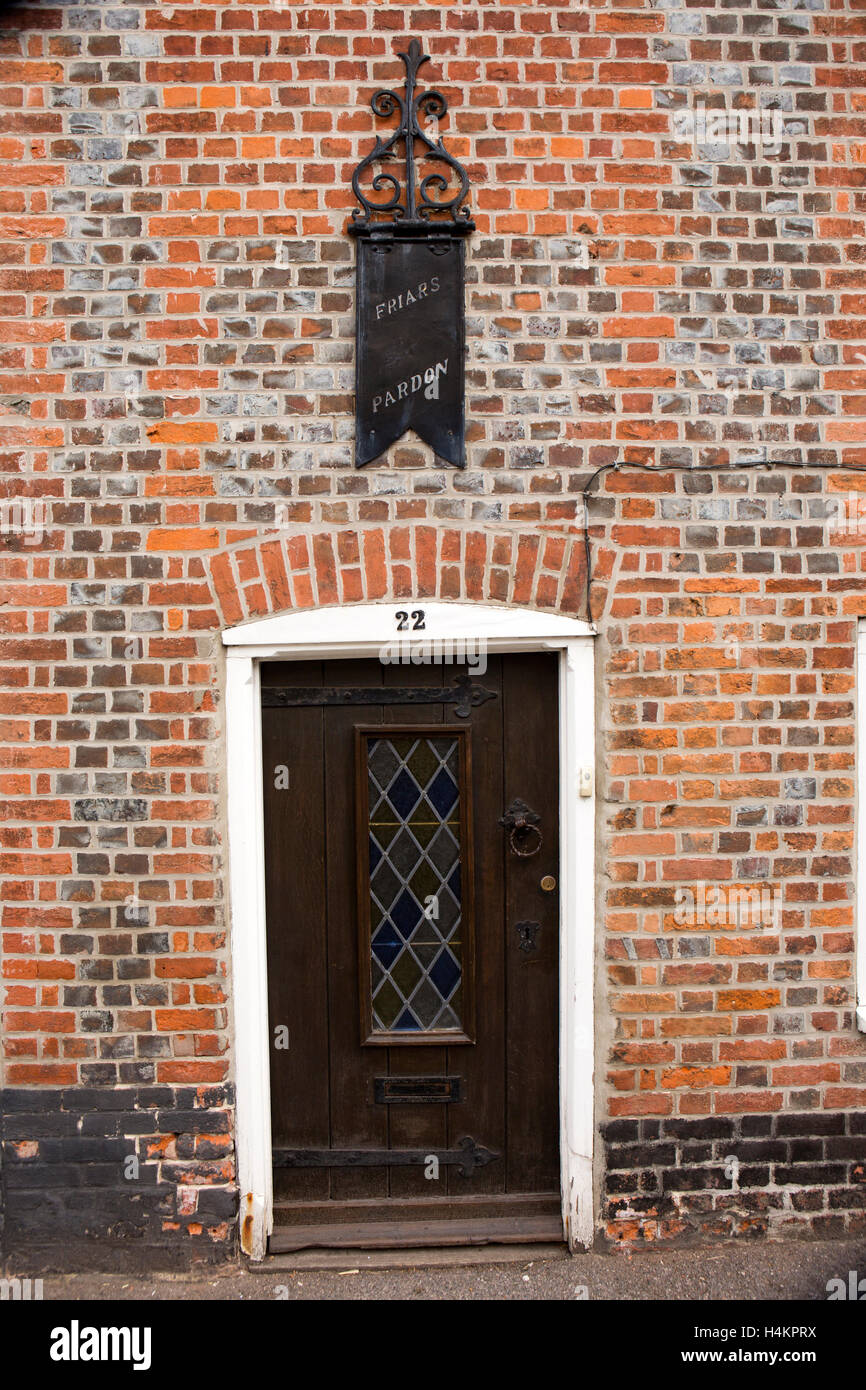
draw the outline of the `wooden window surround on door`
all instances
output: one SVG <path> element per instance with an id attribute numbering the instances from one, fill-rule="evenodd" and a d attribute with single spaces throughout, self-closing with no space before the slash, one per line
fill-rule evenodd
<path id="1" fill-rule="evenodd" d="M 437 725 L 411 725 L 375 726 L 356 729 L 356 838 L 358 862 L 359 990 L 362 1045 L 450 1045 L 475 1042 L 474 917 L 474 872 L 471 794 L 471 730 Z"/>

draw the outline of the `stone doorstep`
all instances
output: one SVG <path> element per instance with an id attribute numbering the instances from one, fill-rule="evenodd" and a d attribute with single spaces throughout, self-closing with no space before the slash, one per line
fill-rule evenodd
<path id="1" fill-rule="evenodd" d="M 379 1250 L 349 1249 L 308 1249 L 290 1254 L 268 1256 L 261 1262 L 244 1262 L 247 1273 L 268 1276 L 300 1270 L 340 1271 L 349 1274 L 366 1269 L 389 1269 L 511 1264 L 570 1259 L 565 1244 L 490 1244 L 485 1246 Z"/>

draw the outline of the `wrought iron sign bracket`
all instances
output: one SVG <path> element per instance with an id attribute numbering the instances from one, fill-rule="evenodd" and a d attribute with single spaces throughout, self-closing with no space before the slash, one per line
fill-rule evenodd
<path id="1" fill-rule="evenodd" d="M 385 140 L 378 136 L 374 149 L 357 165 L 352 177 L 352 188 L 363 210 L 354 209 L 349 232 L 357 236 L 368 232 L 397 231 L 404 235 L 424 236 L 430 232 L 432 216 L 446 214 L 451 220 L 451 233 L 464 236 L 475 230 L 465 200 L 469 190 L 469 179 L 465 169 L 446 149 L 441 139 L 433 140 L 421 123 L 421 116 L 437 121 L 448 112 L 446 98 L 436 89 L 417 93 L 417 71 L 430 57 L 422 52 L 419 40 L 412 38 L 407 51 L 398 53 L 406 67 L 406 87 L 403 95 L 383 89 L 376 91 L 371 99 L 371 107 L 376 115 L 386 118 L 399 111 L 400 119 L 397 129 Z M 391 170 L 381 170 L 372 178 L 373 191 L 381 192 L 390 185 L 393 193 L 385 202 L 372 200 L 362 191 L 363 174 L 391 156 L 402 143 L 405 168 L 404 189 Z M 416 141 L 422 144 L 421 156 L 441 163 L 459 179 L 459 189 L 449 198 L 431 197 L 431 189 L 436 188 L 443 194 L 448 191 L 448 180 L 437 168 L 418 181 L 418 153 Z M 390 218 L 385 224 L 372 221 L 377 217 Z"/>
<path id="2" fill-rule="evenodd" d="M 397 128 L 386 138 L 381 137 L 352 173 L 352 189 L 361 206 L 354 210 L 348 231 L 356 240 L 357 282 L 356 341 L 356 466 L 363 467 L 378 457 L 411 428 L 443 459 L 458 467 L 465 467 L 464 378 L 465 332 L 464 299 L 465 239 L 475 230 L 466 201 L 470 181 L 465 169 L 428 127 L 447 113 L 447 101 L 439 90 L 418 91 L 417 72 L 429 57 L 414 38 L 400 55 L 407 74 L 403 93 L 380 89 L 371 98 L 372 111 L 382 119 L 398 114 Z"/>

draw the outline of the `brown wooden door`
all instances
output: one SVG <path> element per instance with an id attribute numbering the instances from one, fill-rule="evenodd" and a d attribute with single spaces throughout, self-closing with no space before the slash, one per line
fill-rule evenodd
<path id="1" fill-rule="evenodd" d="M 484 674 L 454 666 L 382 665 L 377 659 L 264 665 L 261 669 L 275 1219 L 274 1251 L 312 1245 L 447 1244 L 480 1239 L 559 1239 L 558 1006 L 558 685 L 555 655 L 490 656 Z M 471 682 L 469 702 L 455 678 Z M 515 829 L 500 824 L 510 807 Z"/>

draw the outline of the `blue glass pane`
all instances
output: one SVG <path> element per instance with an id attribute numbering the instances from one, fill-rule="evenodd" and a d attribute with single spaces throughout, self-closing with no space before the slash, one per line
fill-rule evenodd
<path id="1" fill-rule="evenodd" d="M 403 937 L 409 937 L 417 926 L 423 915 L 423 907 L 407 889 L 401 895 L 393 907 L 390 915 L 392 920 Z"/>
<path id="2" fill-rule="evenodd" d="M 416 1031 L 421 1027 L 418 1021 L 408 1008 L 402 1013 L 395 1026 L 395 1031 Z"/>
<path id="3" fill-rule="evenodd" d="M 427 789 L 427 798 L 439 814 L 440 818 L 444 819 L 456 804 L 458 796 L 458 788 L 456 782 L 443 768 L 437 774 Z"/>
<path id="4" fill-rule="evenodd" d="M 447 1001 L 460 979 L 460 968 L 450 951 L 446 949 L 440 954 L 429 973 L 429 977 L 443 999 Z"/>
<path id="5" fill-rule="evenodd" d="M 387 970 L 393 963 L 402 950 L 403 944 L 390 925 L 386 924 L 378 930 L 372 940 L 371 947 L 373 954 L 382 966 Z"/>
<path id="6" fill-rule="evenodd" d="M 387 792 L 387 798 L 401 820 L 405 820 L 420 799 L 421 791 L 417 784 L 404 767 Z"/>

